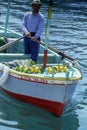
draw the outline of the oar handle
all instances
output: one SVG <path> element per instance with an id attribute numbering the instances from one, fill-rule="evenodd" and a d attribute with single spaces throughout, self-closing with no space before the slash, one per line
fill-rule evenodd
<path id="1" fill-rule="evenodd" d="M 60 51 L 59 51 L 56 49 L 50 46 L 48 46 L 48 50 L 49 49 L 54 52 L 62 56 L 63 57 L 68 59 L 72 61 L 76 61 L 77 60 L 65 54 Z M 45 43 L 41 41 L 36 41 L 39 43 L 43 46 L 45 47 Z"/>
<path id="2" fill-rule="evenodd" d="M 25 37 L 25 35 L 19 38 L 14 41 L 12 41 L 0 47 L 0 51 L 1 51 L 7 48 L 16 43 Z"/>

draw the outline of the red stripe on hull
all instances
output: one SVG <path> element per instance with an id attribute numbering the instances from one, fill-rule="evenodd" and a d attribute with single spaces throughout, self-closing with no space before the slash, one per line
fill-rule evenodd
<path id="1" fill-rule="evenodd" d="M 63 103 L 51 101 L 37 98 L 32 97 L 18 94 L 16 94 L 12 92 L 6 91 L 8 90 L 3 89 L 7 94 L 16 99 L 24 102 L 30 104 L 43 108 L 49 111 L 50 112 L 51 112 L 56 115 L 59 116 L 61 116 L 64 108 L 64 104 Z"/>

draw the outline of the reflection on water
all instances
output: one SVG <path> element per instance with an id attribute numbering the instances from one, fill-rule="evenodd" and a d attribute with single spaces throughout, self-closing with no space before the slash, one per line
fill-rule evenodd
<path id="1" fill-rule="evenodd" d="M 73 96 L 72 102 L 66 107 L 63 114 L 60 118 L 56 117 L 44 110 L 30 105 L 24 104 L 13 99 L 9 97 L 1 91 L 0 92 L 0 130 L 78 130 L 87 130 L 86 126 L 87 118 L 86 114 L 87 112 L 87 1 L 85 0 L 54 0 L 52 15 L 50 29 L 49 41 L 49 45 L 50 45 L 63 52 L 64 52 L 69 55 L 78 60 L 81 66 L 80 67 L 83 74 L 83 78 L 81 82 L 79 83 Z M 13 0 L 11 3 L 10 17 L 8 26 L 9 28 L 18 32 L 21 32 L 21 24 L 24 13 L 24 12 L 32 10 L 31 9 L 31 0 L 24 0 L 26 1 L 18 0 Z M 0 0 L 0 10 L 1 14 L 0 19 L 0 25 L 5 25 L 4 20 L 5 22 L 6 16 L 7 0 Z M 49 0 L 42 0 L 43 2 L 41 10 L 45 17 L 45 24 L 46 25 L 48 6 Z M 45 25 L 44 29 L 42 36 L 42 40 L 44 41 L 45 37 Z"/>

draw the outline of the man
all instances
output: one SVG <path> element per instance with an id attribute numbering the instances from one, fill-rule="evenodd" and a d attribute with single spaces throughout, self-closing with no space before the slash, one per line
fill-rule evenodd
<path id="1" fill-rule="evenodd" d="M 40 42 L 40 37 L 43 29 L 44 23 L 44 16 L 39 12 L 41 5 L 41 1 L 39 0 L 33 0 L 32 5 L 32 10 L 31 12 L 27 12 L 24 16 L 22 25 L 22 29 L 25 36 L 24 41 L 24 53 L 27 54 L 31 54 L 31 59 L 36 62 L 37 62 L 38 58 L 39 48 L 40 44 L 36 41 L 39 40 Z"/>

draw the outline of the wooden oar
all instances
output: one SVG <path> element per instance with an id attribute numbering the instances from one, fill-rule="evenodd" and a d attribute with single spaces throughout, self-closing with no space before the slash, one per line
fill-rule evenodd
<path id="1" fill-rule="evenodd" d="M 67 55 L 56 49 L 48 45 L 48 49 L 49 49 L 54 52 L 62 56 L 63 57 L 68 59 L 72 61 L 76 61 L 77 60 Z M 45 46 L 45 43 L 43 42 L 36 41 L 39 43 L 44 46 Z"/>
<path id="2" fill-rule="evenodd" d="M 44 51 L 43 64 L 43 68 L 46 68 L 47 59 L 48 47 L 48 43 L 49 31 L 50 23 L 52 11 L 52 7 L 53 3 L 52 0 L 50 0 L 48 12 L 47 22 L 46 27 L 46 34 L 45 32 L 46 36 L 45 39 L 46 39 L 45 43 L 46 42 L 45 48 L 46 48 Z"/>
<path id="3" fill-rule="evenodd" d="M 19 38 L 14 41 L 12 41 L 0 47 L 0 51 L 1 51 L 7 48 L 16 43 L 25 37 L 26 36 L 23 36 Z"/>
<path id="4" fill-rule="evenodd" d="M 74 62 L 72 63 L 74 63 L 78 66 L 79 66 L 79 62 L 75 59 L 71 57 L 66 54 L 65 54 L 62 52 L 56 49 L 51 46 L 48 45 L 48 49 L 56 53 L 56 54 L 60 54 L 59 55 L 63 57 L 61 58 L 66 58 L 72 61 Z M 38 43 L 45 47 L 45 43 L 41 41 L 37 41 Z"/>
<path id="5" fill-rule="evenodd" d="M 60 51 L 56 49 L 51 46 L 48 45 L 48 49 L 56 53 L 57 54 L 61 55 L 63 57 L 61 58 L 66 58 L 72 61 L 74 61 L 78 63 L 79 62 L 75 59 L 71 57 Z M 41 41 L 37 40 L 36 42 L 39 44 L 40 44 L 45 47 L 46 45 L 47 44 Z M 30 35 L 29 38 L 31 38 Z"/>

